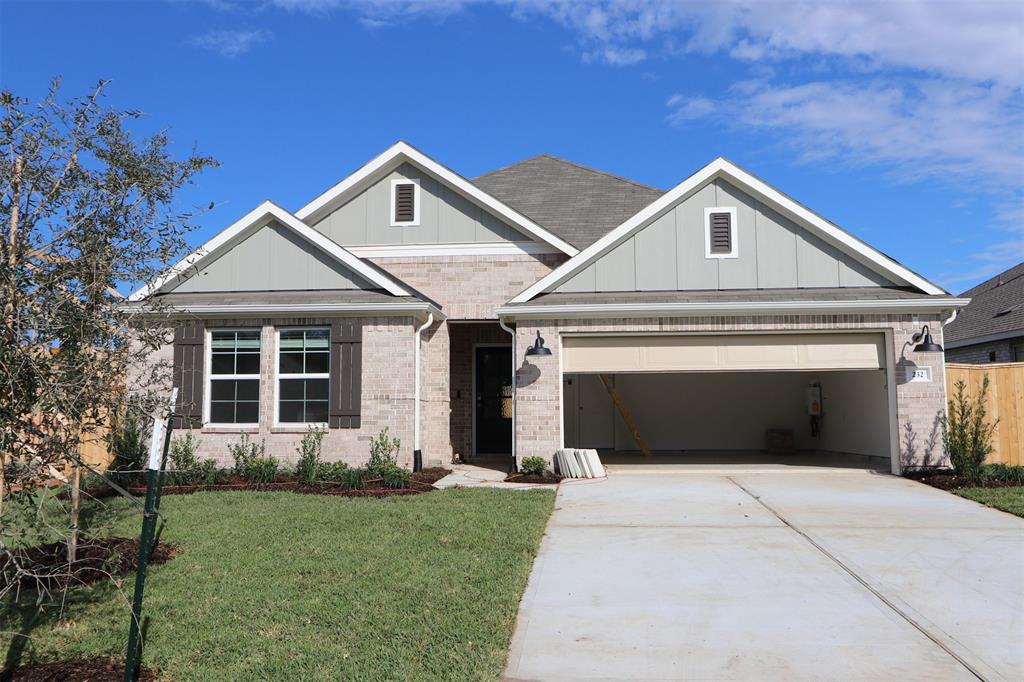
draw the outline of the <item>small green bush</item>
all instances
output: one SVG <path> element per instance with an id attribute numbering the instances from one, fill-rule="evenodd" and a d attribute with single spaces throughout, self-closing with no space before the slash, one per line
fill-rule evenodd
<path id="1" fill-rule="evenodd" d="M 258 444 L 251 440 L 248 434 L 243 433 L 241 438 L 238 443 L 233 443 L 228 445 L 229 452 L 234 462 L 234 473 L 244 476 L 244 472 L 250 467 L 255 460 L 265 457 L 265 441 L 261 440 Z"/>
<path id="2" fill-rule="evenodd" d="M 337 477 L 335 480 L 344 487 L 351 489 L 362 489 L 366 487 L 366 480 L 372 477 L 368 469 L 360 468 L 346 467 L 336 472 Z"/>
<path id="3" fill-rule="evenodd" d="M 123 482 L 134 482 L 144 479 L 143 471 L 147 466 L 148 448 L 145 440 L 146 432 L 143 419 L 139 411 L 130 405 L 124 415 L 116 419 L 112 425 L 110 440 L 110 448 L 115 458 L 110 468 L 112 477 Z"/>
<path id="4" fill-rule="evenodd" d="M 380 468 L 373 473 L 375 478 L 379 478 L 381 487 L 385 488 L 398 489 L 409 488 L 411 485 L 411 472 L 396 464 L 390 464 Z"/>
<path id="5" fill-rule="evenodd" d="M 322 470 L 321 453 L 322 443 L 325 433 L 323 429 L 311 427 L 303 436 L 299 446 L 296 450 L 299 455 L 295 467 L 296 476 L 300 482 L 309 484 L 318 479 Z"/>
<path id="6" fill-rule="evenodd" d="M 167 475 L 168 482 L 173 485 L 214 484 L 222 482 L 226 478 L 226 474 L 213 459 L 199 460 L 195 454 L 200 442 L 194 435 L 192 431 L 187 431 L 184 435 L 173 438 L 168 452 L 169 468 Z"/>
<path id="7" fill-rule="evenodd" d="M 274 457 L 258 457 L 250 462 L 242 474 L 247 481 L 258 485 L 265 484 L 274 482 L 280 470 L 280 463 Z"/>
<path id="8" fill-rule="evenodd" d="M 524 457 L 521 464 L 521 471 L 525 474 L 543 476 L 547 468 L 547 462 L 543 457 L 537 456 L 531 456 L 527 457 Z"/>
<path id="9" fill-rule="evenodd" d="M 944 449 L 957 473 L 967 481 L 973 483 L 979 482 L 982 477 L 984 459 L 993 450 L 992 437 L 999 420 L 990 424 L 987 420 L 986 400 L 990 382 L 986 373 L 978 396 L 972 399 L 966 395 L 966 383 L 959 379 L 954 385 L 954 395 L 948 403 L 948 412 L 940 417 Z"/>
<path id="10" fill-rule="evenodd" d="M 1008 465 L 1004 463 L 994 463 L 981 466 L 981 482 L 1005 482 L 1024 486 L 1024 466 L 1018 466 Z"/>
<path id="11" fill-rule="evenodd" d="M 347 476 L 350 469 L 349 465 L 341 461 L 335 462 L 320 462 L 316 471 L 315 480 L 329 482 L 338 482 L 342 480 Z"/>
<path id="12" fill-rule="evenodd" d="M 383 471 L 388 467 L 392 465 L 397 465 L 397 455 L 400 448 L 400 440 L 396 438 L 391 438 L 389 434 L 389 430 L 386 426 L 370 444 L 370 456 L 367 468 L 373 472 L 378 472 Z"/>

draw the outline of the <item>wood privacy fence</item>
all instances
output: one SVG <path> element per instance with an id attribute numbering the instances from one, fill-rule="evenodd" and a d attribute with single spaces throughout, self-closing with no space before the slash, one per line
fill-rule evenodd
<path id="1" fill-rule="evenodd" d="M 987 409 L 992 420 L 1000 419 L 994 438 L 994 450 L 986 461 L 993 463 L 1000 462 L 1011 465 L 1024 465 L 1024 361 L 1014 363 L 966 364 L 946 363 L 947 394 L 950 399 L 953 395 L 955 383 L 961 380 L 967 385 L 966 393 L 972 397 L 976 396 L 987 373 L 990 382 Z"/>

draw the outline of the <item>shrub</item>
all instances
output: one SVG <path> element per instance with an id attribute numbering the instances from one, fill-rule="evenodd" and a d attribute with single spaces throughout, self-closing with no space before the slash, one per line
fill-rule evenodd
<path id="1" fill-rule="evenodd" d="M 199 440 L 189 431 L 184 435 L 172 439 L 168 454 L 170 470 L 167 477 L 172 485 L 213 484 L 222 482 L 225 477 L 225 473 L 213 459 L 199 460 L 195 453 L 199 445 Z"/>
<path id="2" fill-rule="evenodd" d="M 543 476 L 547 469 L 547 462 L 543 457 L 537 456 L 532 456 L 528 457 L 524 457 L 521 464 L 521 471 L 525 474 Z"/>
<path id="3" fill-rule="evenodd" d="M 344 487 L 351 489 L 362 489 L 366 487 L 366 480 L 372 477 L 368 469 L 358 468 L 346 467 L 336 471 L 336 478 L 334 479 Z"/>
<path id="4" fill-rule="evenodd" d="M 407 470 L 396 464 L 389 464 L 380 468 L 374 472 L 374 477 L 379 478 L 381 487 L 386 488 L 399 489 L 411 487 L 411 473 Z"/>
<path id="5" fill-rule="evenodd" d="M 373 472 L 379 472 L 384 470 L 390 465 L 397 465 L 397 454 L 400 448 L 400 439 L 390 437 L 388 427 L 386 427 L 370 442 L 370 456 L 367 468 Z"/>
<path id="6" fill-rule="evenodd" d="M 139 480 L 143 477 L 142 470 L 146 468 L 148 453 L 148 449 L 145 440 L 146 431 L 144 427 L 144 422 L 138 410 L 129 407 L 123 416 L 117 419 L 112 426 L 110 438 L 110 448 L 115 458 L 110 467 L 111 472 L 126 472 L 117 474 L 116 478 L 125 481 Z"/>
<path id="7" fill-rule="evenodd" d="M 250 439 L 248 434 L 243 434 L 239 442 L 228 445 L 229 452 L 234 462 L 234 470 L 236 474 L 244 476 L 244 472 L 250 467 L 255 460 L 265 457 L 265 441 L 261 440 L 259 444 L 255 443 Z"/>
<path id="8" fill-rule="evenodd" d="M 339 461 L 337 462 L 319 462 L 315 476 L 315 480 L 322 481 L 336 482 L 344 480 L 350 468 L 345 462 Z"/>
<path id="9" fill-rule="evenodd" d="M 311 427 L 303 436 L 299 447 L 295 449 L 299 455 L 295 467 L 296 477 L 303 483 L 312 483 L 321 475 L 322 463 L 320 459 L 322 443 L 325 433 L 323 429 Z"/>
<path id="10" fill-rule="evenodd" d="M 982 482 L 1005 482 L 1024 486 L 1024 466 L 1018 466 L 1008 465 L 1004 463 L 995 463 L 982 465 L 981 476 Z"/>
<path id="11" fill-rule="evenodd" d="M 258 485 L 270 483 L 274 482 L 279 472 L 280 466 L 279 462 L 273 457 L 258 457 L 249 462 L 242 474 L 244 478 L 250 482 Z"/>
<path id="12" fill-rule="evenodd" d="M 944 449 L 957 473 L 967 481 L 973 483 L 980 481 L 982 474 L 982 466 L 986 457 L 992 450 L 992 437 L 998 421 L 988 424 L 986 406 L 989 381 L 986 374 L 977 397 L 972 399 L 966 395 L 966 384 L 962 379 L 955 382 L 953 398 L 949 401 L 947 413 L 940 417 Z"/>

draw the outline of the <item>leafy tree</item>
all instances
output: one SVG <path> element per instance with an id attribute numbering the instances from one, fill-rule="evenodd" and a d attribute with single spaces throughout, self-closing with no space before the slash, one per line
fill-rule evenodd
<path id="1" fill-rule="evenodd" d="M 130 131 L 141 112 L 116 110 L 104 103 L 105 80 L 84 96 L 62 100 L 59 81 L 53 81 L 45 97 L 35 103 L 7 91 L 0 92 L 0 376 L 0 482 L 1 516 L 20 502 L 29 505 L 37 481 L 72 470 L 72 506 L 64 525 L 68 535 L 69 559 L 73 559 L 77 537 L 77 506 L 80 442 L 95 435 L 127 402 L 127 393 L 142 394 L 165 376 L 168 368 L 148 362 L 148 354 L 166 340 L 166 328 L 152 321 L 162 313 L 154 301 L 128 307 L 118 292 L 150 281 L 188 250 L 185 238 L 196 213 L 176 209 L 175 193 L 215 161 L 194 151 L 179 160 L 170 153 L 171 140 L 164 130 L 143 138 Z M 13 525 L 0 519 L 0 552 L 9 553 Z"/>
<path id="2" fill-rule="evenodd" d="M 987 373 L 983 379 L 978 395 L 973 399 L 966 395 L 966 383 L 959 379 L 954 385 L 954 395 L 948 403 L 947 414 L 940 417 L 944 448 L 956 471 L 969 482 L 978 482 L 982 475 L 984 460 L 993 451 L 992 438 L 998 422 L 988 423 L 986 405 L 990 383 Z"/>

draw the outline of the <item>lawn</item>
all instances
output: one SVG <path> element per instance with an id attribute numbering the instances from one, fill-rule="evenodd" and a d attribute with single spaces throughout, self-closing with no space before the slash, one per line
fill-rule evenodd
<path id="1" fill-rule="evenodd" d="M 457 489 L 406 497 L 351 499 L 280 492 L 211 492 L 163 498 L 162 511 L 168 521 L 161 540 L 178 546 L 178 557 L 151 570 L 146 590 L 145 615 L 149 617 L 144 663 L 173 680 L 341 679 L 358 680 L 494 680 L 502 672 L 520 598 L 554 500 L 551 492 Z M 109 583 L 72 589 L 62 618 L 52 613 L 38 620 L 23 661 L 101 655 L 123 657 L 128 623 L 127 610 L 132 582 L 129 578 L 120 589 Z M 114 535 L 137 535 L 140 519 L 136 509 L 118 500 L 94 514 L 93 525 L 112 524 Z M 6 652 L 27 611 L 0 602 L 0 656 Z"/>
<path id="2" fill-rule="evenodd" d="M 953 491 L 958 495 L 1024 518 L 1024 487 L 1020 486 L 1013 487 L 991 488 L 960 488 Z"/>

